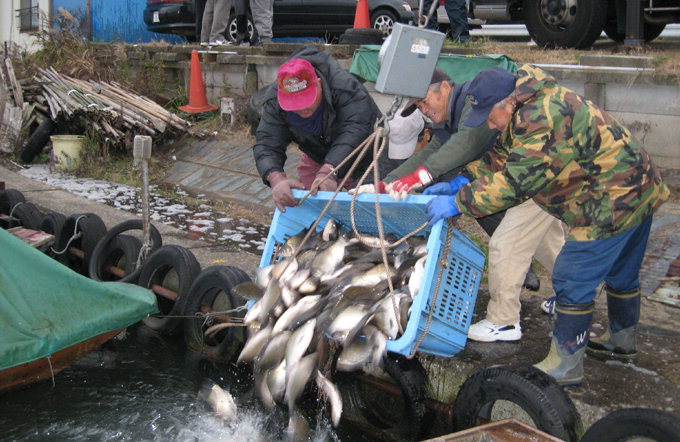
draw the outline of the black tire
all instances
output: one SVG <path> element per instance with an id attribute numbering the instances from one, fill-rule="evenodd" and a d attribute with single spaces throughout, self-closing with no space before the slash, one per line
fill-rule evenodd
<path id="1" fill-rule="evenodd" d="M 24 195 L 20 191 L 13 189 L 5 189 L 4 191 L 0 191 L 0 214 L 5 215 L 9 215 L 16 204 L 26 202 Z"/>
<path id="2" fill-rule="evenodd" d="M 339 37 L 339 44 L 353 44 L 357 45 L 370 44 L 374 44 L 381 45 L 383 42 L 383 35 L 381 30 L 370 28 L 349 28 Z"/>
<path id="3" fill-rule="evenodd" d="M 63 214 L 56 212 L 51 212 L 44 216 L 41 222 L 39 230 L 46 232 L 55 236 L 55 238 L 52 245 L 41 247 L 40 250 L 52 257 L 54 257 L 53 248 L 59 241 L 60 237 L 66 218 Z"/>
<path id="4" fill-rule="evenodd" d="M 524 0 L 523 7 L 526 27 L 530 36 L 538 46 L 548 49 L 570 48 L 583 49 L 588 48 L 594 43 L 601 33 L 607 20 L 607 1 L 576 0 L 574 6 L 566 11 L 566 0 Z M 556 6 L 563 8 L 553 8 Z"/>
<path id="5" fill-rule="evenodd" d="M 657 38 L 664 30 L 667 24 L 663 23 L 649 23 L 645 22 L 643 26 L 644 38 L 644 42 L 649 42 Z M 612 20 L 607 22 L 604 29 L 605 34 L 611 39 L 617 42 L 623 42 L 625 39 L 625 33 L 618 31 L 618 25 L 616 20 Z"/>
<path id="6" fill-rule="evenodd" d="M 57 125 L 53 120 L 48 118 L 39 124 L 35 131 L 31 135 L 26 142 L 21 155 L 21 160 L 25 163 L 31 163 L 35 157 L 40 154 L 46 144 L 49 140 Z"/>
<path id="7" fill-rule="evenodd" d="M 580 442 L 621 442 L 636 438 L 642 438 L 659 442 L 677 442 L 680 438 L 680 419 L 675 415 L 660 410 L 640 408 L 629 408 L 615 411 L 594 423 L 583 436 Z"/>
<path id="8" fill-rule="evenodd" d="M 195 279 L 190 291 L 191 295 L 186 304 L 185 313 L 189 317 L 203 311 L 207 308 L 218 311 L 227 311 L 245 304 L 244 300 L 231 292 L 233 287 L 250 279 L 247 274 L 238 268 L 227 266 L 212 266 L 202 271 Z M 228 327 L 209 337 L 205 337 L 204 333 L 214 322 L 206 322 L 203 317 L 186 318 L 184 325 L 185 344 L 192 350 L 197 352 L 214 361 L 226 363 L 230 362 L 238 356 L 244 341 L 244 332 L 242 327 Z M 231 315 L 243 318 L 245 311 Z"/>
<path id="9" fill-rule="evenodd" d="M 395 13 L 387 9 L 380 9 L 371 14 L 371 24 L 374 29 L 379 29 L 382 33 L 382 37 L 385 38 L 390 35 L 393 29 L 395 24 L 398 21 Z"/>
<path id="10" fill-rule="evenodd" d="M 59 236 L 59 241 L 54 249 L 61 252 L 57 257 L 60 262 L 77 272 L 87 276 L 89 268 L 89 263 L 94 249 L 99 241 L 105 236 L 107 232 L 105 224 L 98 215 L 91 213 L 70 215 L 65 221 Z M 73 247 L 82 251 L 84 255 L 82 259 L 69 252 L 69 247 Z M 82 233 L 80 237 L 72 240 L 70 239 L 78 233 Z"/>
<path id="11" fill-rule="evenodd" d="M 191 285 L 200 272 L 200 265 L 193 254 L 187 249 L 177 245 L 167 245 L 159 248 L 153 253 L 143 265 L 139 276 L 138 285 L 151 289 L 153 285 L 158 285 L 175 292 L 179 296 L 174 300 L 158 295 L 157 300 L 160 316 L 152 316 L 142 320 L 146 326 L 162 334 L 173 335 L 181 332 L 182 319 L 180 316 L 184 315 L 186 302 L 189 297 Z"/>
<path id="12" fill-rule="evenodd" d="M 344 403 L 353 409 L 360 411 L 367 422 L 386 434 L 388 438 L 398 440 L 411 440 L 422 439 L 424 426 L 427 374 L 425 370 L 417 359 L 408 359 L 404 356 L 392 353 L 388 353 L 383 360 L 383 369 L 399 387 L 402 393 L 401 398 L 376 389 L 357 379 L 354 375 L 345 373 L 337 373 L 337 378 L 340 385 Z"/>
<path id="13" fill-rule="evenodd" d="M 92 253 L 92 257 L 89 262 L 88 273 L 91 279 L 98 281 L 102 281 L 103 276 L 101 272 L 104 268 L 103 261 L 104 251 L 113 239 L 122 233 L 132 230 L 143 230 L 143 223 L 141 220 L 128 220 L 111 228 L 96 246 Z M 148 253 L 149 255 L 158 248 L 162 246 L 162 238 L 157 228 L 151 223 L 150 228 L 151 247 Z M 134 283 L 138 280 L 142 267 L 136 268 L 133 267 L 130 272 L 126 271 L 126 276 L 118 281 L 125 282 Z M 136 264 L 136 259 L 134 263 L 128 264 Z"/>
<path id="14" fill-rule="evenodd" d="M 29 202 L 23 202 L 15 206 L 12 211 L 12 217 L 19 220 L 21 224 L 25 228 L 39 231 L 43 216 L 37 207 L 33 204 Z"/>
<path id="15" fill-rule="evenodd" d="M 97 273 L 103 281 L 118 281 L 122 282 L 122 278 L 129 277 L 123 282 L 136 283 L 136 278 L 129 278 L 136 268 L 137 259 L 143 243 L 137 237 L 126 235 L 116 235 L 106 246 L 97 260 L 94 255 L 90 262 L 90 268 L 92 268 L 93 263 L 98 262 L 100 266 Z M 119 268 L 124 272 L 125 276 L 121 278 L 115 275 L 108 270 L 111 265 Z"/>
<path id="16" fill-rule="evenodd" d="M 454 403 L 454 430 L 459 431 L 483 424 L 497 419 L 492 414 L 494 406 L 498 401 L 508 401 L 520 407 L 534 421 L 525 423 L 566 441 L 578 441 L 583 431 L 580 417 L 573 403 L 560 385 L 551 377 L 532 366 L 510 366 L 508 367 L 492 367 L 476 372 L 466 380 L 459 391 Z"/>

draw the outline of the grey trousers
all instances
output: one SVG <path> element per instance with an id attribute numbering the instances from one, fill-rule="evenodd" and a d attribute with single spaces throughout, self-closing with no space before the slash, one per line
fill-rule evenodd
<path id="1" fill-rule="evenodd" d="M 273 8 L 274 0 L 250 0 L 250 6 L 255 27 L 261 41 L 270 41 L 273 35 L 272 31 L 273 19 Z"/>
<path id="2" fill-rule="evenodd" d="M 210 43 L 219 40 L 226 40 L 224 33 L 228 25 L 231 6 L 231 0 L 207 0 L 205 6 L 203 17 L 201 35 L 201 42 L 205 42 Z"/>

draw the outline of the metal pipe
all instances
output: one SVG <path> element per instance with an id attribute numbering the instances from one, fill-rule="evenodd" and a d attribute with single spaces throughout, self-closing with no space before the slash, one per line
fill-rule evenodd
<path id="1" fill-rule="evenodd" d="M 171 300 L 174 301 L 178 298 L 179 295 L 175 292 L 171 290 L 161 286 L 157 284 L 152 284 L 150 288 L 156 294 L 163 297 Z"/>
<path id="2" fill-rule="evenodd" d="M 84 253 L 83 251 L 72 246 L 68 249 L 70 253 L 77 257 L 81 259 L 84 259 Z"/>

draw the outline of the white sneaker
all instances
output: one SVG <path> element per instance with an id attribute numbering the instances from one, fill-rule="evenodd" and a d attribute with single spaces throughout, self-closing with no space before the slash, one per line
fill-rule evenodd
<path id="1" fill-rule="evenodd" d="M 549 315 L 553 315 L 555 310 L 556 299 L 556 295 L 542 302 L 540 306 L 541 310 Z"/>
<path id="2" fill-rule="evenodd" d="M 518 323 L 511 325 L 497 325 L 486 319 L 484 319 L 470 326 L 468 333 L 468 338 L 475 341 L 487 342 L 502 341 L 516 341 L 521 339 L 522 335 L 520 324 Z"/>

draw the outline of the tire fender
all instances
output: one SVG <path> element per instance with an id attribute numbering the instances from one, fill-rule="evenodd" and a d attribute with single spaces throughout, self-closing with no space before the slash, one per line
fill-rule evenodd
<path id="1" fill-rule="evenodd" d="M 190 291 L 191 295 L 187 302 L 185 310 L 186 316 L 192 316 L 206 308 L 222 310 L 230 310 L 243 305 L 245 301 L 230 291 L 233 287 L 250 279 L 246 273 L 236 267 L 226 266 L 211 266 L 200 273 L 193 282 Z M 201 354 L 214 361 L 226 363 L 230 362 L 238 356 L 244 341 L 244 332 L 242 327 L 228 327 L 207 338 L 203 335 L 211 324 L 205 324 L 204 317 L 194 317 L 185 319 L 184 326 L 185 344 L 192 350 Z M 232 316 L 243 317 L 246 311 Z"/>

